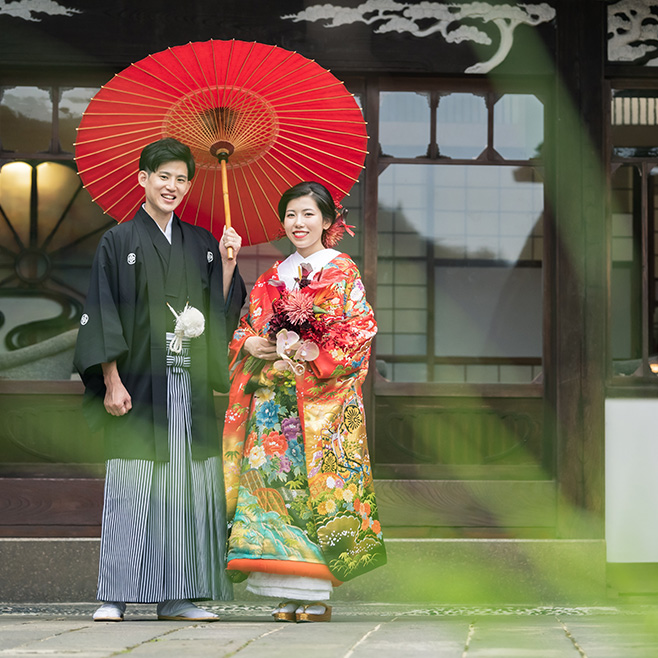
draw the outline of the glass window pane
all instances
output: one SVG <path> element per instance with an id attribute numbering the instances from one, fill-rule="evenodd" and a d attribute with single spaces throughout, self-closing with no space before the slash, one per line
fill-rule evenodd
<path id="1" fill-rule="evenodd" d="M 543 183 L 528 172 L 529 168 L 470 166 L 435 167 L 433 172 L 434 214 L 434 239 L 437 258 L 484 258 L 515 262 L 519 260 L 541 260 L 541 249 L 533 248 L 533 244 L 543 233 Z M 456 176 L 454 170 L 461 170 L 461 176 Z"/>
<path id="2" fill-rule="evenodd" d="M 29 243 L 31 187 L 32 183 L 32 167 L 24 162 L 10 162 L 0 168 L 0 206 L 2 210 L 3 218 L 0 222 L 0 244 L 14 251 L 18 251 Z"/>
<path id="3" fill-rule="evenodd" d="M 613 238 L 612 249 L 612 255 L 613 261 L 620 263 L 626 261 L 624 262 L 632 263 L 634 256 L 634 240 L 631 238 Z"/>
<path id="4" fill-rule="evenodd" d="M 37 208 L 38 226 L 37 239 L 40 244 L 46 239 L 56 227 L 81 184 L 75 168 L 52 162 L 45 162 L 37 165 L 37 183 L 38 197 Z M 67 230 L 60 227 L 53 236 L 51 247 L 55 247 L 72 238 L 71 233 L 76 234 L 80 230 L 80 226 L 74 226 L 69 222 L 67 228 L 70 235 L 66 236 Z"/>
<path id="5" fill-rule="evenodd" d="M 31 153 L 46 151 L 50 150 L 52 131 L 52 102 L 50 90 L 36 87 L 0 87 L 0 141 L 4 150 Z"/>
<path id="6" fill-rule="evenodd" d="M 381 92 L 380 97 L 380 145 L 383 154 L 394 157 L 415 157 L 427 155 L 430 140 L 430 115 L 429 94 L 413 92 Z"/>
<path id="7" fill-rule="evenodd" d="M 399 333 L 396 334 L 394 344 L 394 355 L 425 355 L 427 348 L 427 336 L 424 334 L 417 334 L 412 331 L 409 333 L 404 335 Z M 425 325 L 420 323 L 417 326 L 423 327 Z"/>
<path id="8" fill-rule="evenodd" d="M 427 364 L 409 363 L 395 363 L 388 367 L 392 375 L 391 380 L 395 381 L 414 382 L 418 383 L 427 381 Z"/>
<path id="9" fill-rule="evenodd" d="M 394 246 L 391 232 L 379 236 L 379 253 L 380 257 L 389 257 L 393 256 Z"/>
<path id="10" fill-rule="evenodd" d="M 466 366 L 466 381 L 473 383 L 498 383 L 499 379 L 499 375 L 498 366 L 494 365 L 487 365 L 476 364 Z"/>
<path id="11" fill-rule="evenodd" d="M 0 354 L 7 353 L 6 337 L 9 332 L 17 327 L 40 321 L 56 319 L 61 313 L 62 309 L 61 305 L 54 300 L 35 296 L 26 292 L 24 296 L 19 294 L 5 295 L 0 288 L 0 298 L 2 302 L 2 310 L 5 321 L 0 328 Z"/>
<path id="12" fill-rule="evenodd" d="M 501 97 L 494 105 L 494 149 L 507 160 L 524 160 L 539 157 L 543 141 L 544 107 L 536 96 L 519 94 L 508 94 Z"/>
<path id="13" fill-rule="evenodd" d="M 541 357 L 542 317 L 542 269 L 535 267 L 494 267 L 480 266 L 454 267 L 437 265 L 435 277 L 435 351 L 437 357 L 497 357 L 502 360 L 517 357 Z"/>
<path id="14" fill-rule="evenodd" d="M 382 332 L 380 328 L 378 322 L 378 330 L 376 338 L 376 345 L 378 350 L 383 354 L 393 354 L 393 344 L 392 340 L 393 338 L 392 334 Z"/>
<path id="15" fill-rule="evenodd" d="M 417 284 L 424 284 L 427 278 L 426 267 L 424 261 L 418 260 L 399 259 L 395 261 L 394 272 L 395 280 L 398 285 L 407 286 Z"/>
<path id="16" fill-rule="evenodd" d="M 611 130 L 614 154 L 621 157 L 658 157 L 658 147 L 656 143 L 656 128 L 658 124 L 658 90 L 613 90 L 611 102 Z"/>
<path id="17" fill-rule="evenodd" d="M 615 369 L 618 373 L 631 374 L 638 364 L 623 363 L 641 358 L 641 333 L 640 320 L 641 308 L 639 303 L 641 296 L 641 263 L 639 247 L 640 233 L 639 218 L 633 210 L 641 196 L 641 178 L 636 166 L 621 166 L 613 175 L 611 179 L 612 192 L 611 225 L 612 257 L 611 280 L 611 343 L 612 357 L 616 361 Z"/>
<path id="18" fill-rule="evenodd" d="M 378 278 L 383 294 L 377 304 L 378 320 L 383 315 L 389 339 L 377 344 L 377 358 L 386 363 L 394 378 L 428 376 L 437 381 L 530 382 L 542 363 L 542 297 L 543 184 L 532 168 L 503 166 L 394 164 L 384 169 L 379 180 L 379 214 L 394 218 L 378 231 Z M 405 364 L 403 356 L 425 356 L 428 368 L 422 368 L 410 358 Z M 494 359 L 494 363 L 473 363 L 478 358 Z M 520 358 L 537 360 L 535 364 L 514 362 Z M 428 280 L 428 266 L 435 274 Z"/>
<path id="19" fill-rule="evenodd" d="M 424 308 L 406 308 L 402 310 L 395 310 L 394 315 L 394 329 L 397 336 L 402 335 L 406 341 L 406 334 L 415 334 L 419 331 L 425 330 L 427 323 L 427 310 Z"/>
<path id="20" fill-rule="evenodd" d="M 499 367 L 500 379 L 501 383 L 513 384 L 517 383 L 519 384 L 531 382 L 534 377 L 534 370 L 532 366 L 524 366 L 520 365 L 512 366 L 507 366 L 503 365 Z"/>
<path id="21" fill-rule="evenodd" d="M 72 290 L 77 291 L 82 298 L 86 294 L 88 287 L 89 268 L 102 233 L 113 224 L 113 220 L 94 203 L 86 189 L 74 190 L 68 200 L 72 202 L 61 222 L 57 224 L 53 233 L 47 236 L 39 229 L 42 245 L 44 239 L 50 237 L 50 243 L 45 247 L 52 260 L 54 275 Z"/>
<path id="22" fill-rule="evenodd" d="M 466 367 L 463 365 L 442 364 L 435 366 L 434 371 L 435 381 L 445 383 L 463 383 L 466 379 Z"/>
<path id="23" fill-rule="evenodd" d="M 26 349 L 20 355 L 21 366 L 14 367 L 3 358 L 2 375 L 11 378 L 43 379 L 70 378 L 72 369 L 73 342 L 89 281 L 90 267 L 101 233 L 114 223 L 91 199 L 81 185 L 73 164 L 45 162 L 31 164 L 15 161 L 7 164 L 0 171 L 0 197 L 2 205 L 2 220 L 0 224 L 0 242 L 5 250 L 2 257 L 3 275 L 0 281 L 0 305 L 4 318 L 0 335 L 0 355 L 18 349 Z M 54 343 L 41 344 L 52 338 Z M 39 344 L 33 351 L 30 346 Z"/>
<path id="24" fill-rule="evenodd" d="M 631 267 L 613 267 L 611 281 L 611 322 L 612 356 L 615 361 L 615 372 L 623 374 L 630 374 L 620 362 L 642 358 L 637 333 L 637 307 L 627 292 L 637 286 Z M 635 369 L 635 365 L 631 370 Z"/>
<path id="25" fill-rule="evenodd" d="M 393 304 L 393 296 L 394 290 L 392 286 L 388 285 L 377 285 L 377 305 L 386 308 L 392 308 Z"/>
<path id="26" fill-rule="evenodd" d="M 73 152 L 76 139 L 76 129 L 79 124 L 83 114 L 92 97 L 97 93 L 97 88 L 79 87 L 77 88 L 65 89 L 61 91 L 58 111 L 59 117 L 59 139 L 62 150 L 69 152 Z"/>
<path id="27" fill-rule="evenodd" d="M 394 324 L 393 317 L 393 311 L 390 309 L 382 308 L 377 311 L 377 318 L 378 332 L 387 333 L 392 333 L 393 328 Z"/>
<path id="28" fill-rule="evenodd" d="M 454 93 L 440 97 L 437 113 L 437 138 L 440 156 L 456 159 L 475 159 L 485 150 L 487 143 L 487 111 L 484 97 L 468 93 Z"/>
<path id="29" fill-rule="evenodd" d="M 399 286 L 395 288 L 395 307 L 399 309 L 412 308 L 424 308 L 426 304 L 426 300 L 427 290 L 426 286 L 416 286 L 408 285 L 403 287 Z M 381 301 L 378 296 L 378 303 Z"/>

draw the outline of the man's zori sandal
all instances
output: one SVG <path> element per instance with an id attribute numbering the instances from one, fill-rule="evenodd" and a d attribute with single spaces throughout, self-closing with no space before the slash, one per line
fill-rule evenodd
<path id="1" fill-rule="evenodd" d="M 124 620 L 124 615 L 126 608 L 126 604 L 122 602 L 105 602 L 93 613 L 93 620 L 97 622 L 120 622 Z"/>
<path id="2" fill-rule="evenodd" d="M 296 622 L 327 622 L 331 621 L 332 607 L 326 604 L 321 602 L 319 603 L 313 603 L 299 607 L 296 612 Z"/>
<path id="3" fill-rule="evenodd" d="M 158 620 L 167 621 L 187 621 L 212 622 L 219 621 L 218 615 L 197 606 L 189 600 L 168 600 L 157 604 L 157 612 Z"/>

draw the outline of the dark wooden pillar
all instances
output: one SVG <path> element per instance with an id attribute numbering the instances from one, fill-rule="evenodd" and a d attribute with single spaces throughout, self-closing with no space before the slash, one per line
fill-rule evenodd
<path id="1" fill-rule="evenodd" d="M 552 372 L 547 374 L 547 396 L 553 404 L 556 442 L 556 474 L 558 485 L 558 536 L 565 538 L 603 537 L 604 465 L 604 417 L 606 334 L 606 293 L 605 112 L 606 95 L 603 77 L 606 37 L 606 3 L 596 0 L 560 0 L 557 5 L 557 67 L 551 179 L 548 194 L 554 220 L 553 233 L 554 244 L 551 354 Z"/>
<path id="2" fill-rule="evenodd" d="M 379 148 L 379 91 L 368 82 L 365 87 L 365 103 L 369 137 L 368 148 L 365 164 L 366 170 L 370 174 L 365 176 L 364 207 L 364 246 L 362 278 L 366 288 L 368 301 L 376 310 L 377 306 L 377 264 L 378 248 L 377 227 L 378 193 L 377 155 Z M 364 386 L 364 403 L 367 422 L 369 450 L 372 463 L 376 463 L 375 425 L 376 419 L 375 414 L 374 391 L 373 379 L 376 368 L 376 350 L 373 349 L 369 368 L 370 372 Z"/>

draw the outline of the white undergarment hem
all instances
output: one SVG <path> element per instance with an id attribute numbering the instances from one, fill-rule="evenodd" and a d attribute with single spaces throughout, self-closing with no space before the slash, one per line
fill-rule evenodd
<path id="1" fill-rule="evenodd" d="M 260 572 L 249 572 L 246 589 L 251 593 L 262 596 L 301 601 L 324 601 L 329 599 L 333 590 L 331 581 L 323 579 L 299 576 L 275 574 Z"/>

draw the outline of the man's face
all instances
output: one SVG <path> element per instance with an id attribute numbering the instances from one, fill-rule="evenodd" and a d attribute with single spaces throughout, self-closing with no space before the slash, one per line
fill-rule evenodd
<path id="1" fill-rule="evenodd" d="M 139 172 L 139 183 L 145 188 L 146 210 L 156 221 L 167 222 L 171 214 L 179 205 L 190 188 L 191 182 L 188 178 L 187 165 L 181 161 L 172 161 L 162 164 L 156 172 L 149 173 L 143 170 Z"/>

